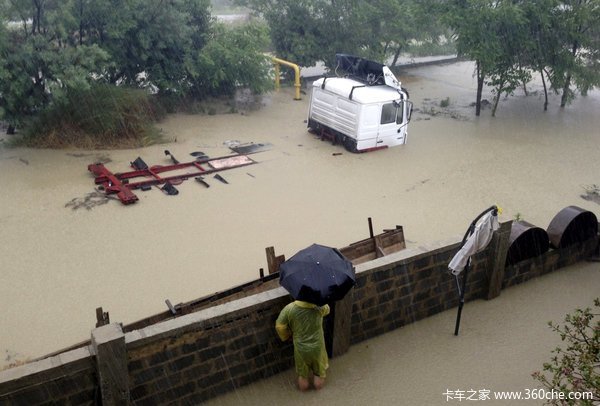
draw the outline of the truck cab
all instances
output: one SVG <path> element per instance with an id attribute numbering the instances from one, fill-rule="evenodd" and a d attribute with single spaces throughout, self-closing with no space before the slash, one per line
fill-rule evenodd
<path id="1" fill-rule="evenodd" d="M 343 54 L 343 62 L 338 63 L 338 67 L 351 58 L 352 67 L 346 66 L 342 71 L 354 73 L 335 77 L 324 77 L 313 82 L 309 109 L 308 126 L 312 131 L 337 143 L 344 145 L 346 149 L 352 152 L 362 152 L 405 144 L 408 136 L 407 130 L 413 108 L 408 93 L 388 68 L 380 64 Z"/>

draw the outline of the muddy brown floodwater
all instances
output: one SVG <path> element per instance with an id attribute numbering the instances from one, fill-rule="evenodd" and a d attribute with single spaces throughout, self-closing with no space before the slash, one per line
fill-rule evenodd
<path id="1" fill-rule="evenodd" d="M 209 401 L 207 405 L 223 406 L 246 405 L 250 406 L 277 405 L 303 406 L 308 405 L 388 405 L 431 406 L 490 405 L 529 406 L 545 404 L 539 397 L 550 398 L 555 395 L 541 387 L 531 376 L 532 372 L 541 370 L 543 363 L 550 362 L 551 350 L 558 346 L 566 347 L 559 337 L 548 328 L 547 321 L 562 322 L 565 314 L 572 312 L 575 308 L 591 306 L 594 298 L 599 296 L 600 278 L 598 263 L 581 263 L 503 291 L 500 296 L 490 301 L 479 300 L 465 304 L 462 316 L 459 336 L 453 336 L 456 317 L 456 308 L 349 347 L 348 353 L 331 360 L 326 384 L 323 390 L 300 393 L 296 388 L 295 373 L 292 369 L 233 391 Z M 500 396 L 513 396 L 512 400 L 498 400 Z"/>
<path id="2" fill-rule="evenodd" d="M 504 208 L 501 221 L 519 217 L 544 228 L 564 206 L 576 205 L 598 213 L 598 203 L 582 198 L 586 187 L 600 183 L 600 94 L 597 90 L 561 110 L 554 95 L 547 113 L 542 111 L 543 97 L 539 84 L 529 85 L 530 96 L 517 95 L 501 102 L 495 119 L 487 109 L 476 119 L 470 106 L 475 94 L 472 62 L 408 69 L 400 76 L 416 107 L 406 146 L 357 155 L 317 139 L 306 131 L 308 96 L 294 102 L 292 89 L 284 89 L 265 97 L 262 109 L 215 116 L 173 115 L 159 125 L 173 142 L 134 150 L 104 151 L 12 149 L 0 147 L 0 301 L 1 314 L 0 347 L 2 364 L 40 356 L 88 338 L 95 324 L 95 308 L 101 305 L 113 321 L 129 323 L 166 310 L 165 299 L 178 304 L 257 278 L 260 268 L 266 268 L 265 247 L 274 246 L 277 253 L 288 255 L 314 242 L 339 247 L 368 236 L 367 218 L 372 216 L 375 232 L 403 224 L 409 246 L 461 235 L 475 216 L 494 203 Z M 210 189 L 190 180 L 179 186 L 179 196 L 167 196 L 156 190 L 137 193 L 141 201 L 127 207 L 96 192 L 87 164 L 101 161 L 114 172 L 130 170 L 129 163 L 139 156 L 151 165 L 170 163 L 163 152 L 166 148 L 181 161 L 191 160 L 190 152 L 201 151 L 212 157 L 230 153 L 226 141 L 272 143 L 272 149 L 252 155 L 257 164 L 220 173 L 230 184 L 207 177 Z M 448 98 L 450 107 L 442 109 L 439 101 Z M 592 273 L 583 276 L 599 286 Z"/>

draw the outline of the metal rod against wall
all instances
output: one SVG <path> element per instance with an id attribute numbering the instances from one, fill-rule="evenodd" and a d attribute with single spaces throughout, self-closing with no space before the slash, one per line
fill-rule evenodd
<path id="1" fill-rule="evenodd" d="M 455 327 L 454 335 L 457 336 L 459 330 L 461 315 L 465 300 L 465 294 L 467 282 L 468 273 L 471 261 L 470 256 L 462 273 L 463 277 L 462 284 L 462 291 L 458 283 L 458 277 L 457 280 L 457 287 L 459 291 L 459 303 L 456 320 Z M 486 214 L 491 211 L 492 211 L 495 216 L 498 212 L 498 207 L 494 205 L 479 214 L 472 222 L 466 232 L 460 245 L 459 250 L 464 246 L 466 242 L 469 237 L 474 231 L 476 227 L 477 222 Z"/>

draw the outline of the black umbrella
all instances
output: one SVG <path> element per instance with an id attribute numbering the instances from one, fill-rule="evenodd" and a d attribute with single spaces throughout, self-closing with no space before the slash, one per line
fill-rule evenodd
<path id="1" fill-rule="evenodd" d="M 354 268 L 351 262 L 343 256 L 339 250 L 317 244 L 313 244 L 297 253 L 280 265 L 280 284 L 291 294 L 294 299 L 313 303 L 320 306 L 332 301 L 342 299 L 355 283 L 355 275 Z"/>

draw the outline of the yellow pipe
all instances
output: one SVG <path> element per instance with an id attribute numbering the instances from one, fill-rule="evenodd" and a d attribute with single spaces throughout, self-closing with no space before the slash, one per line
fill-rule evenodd
<path id="1" fill-rule="evenodd" d="M 295 86 L 295 95 L 294 100 L 301 100 L 300 93 L 300 70 L 299 66 L 293 63 L 274 57 L 273 56 L 273 60 L 275 64 L 275 83 L 277 90 L 280 85 L 279 70 L 279 64 L 281 64 L 293 68 L 295 73 L 294 88 Z"/>

